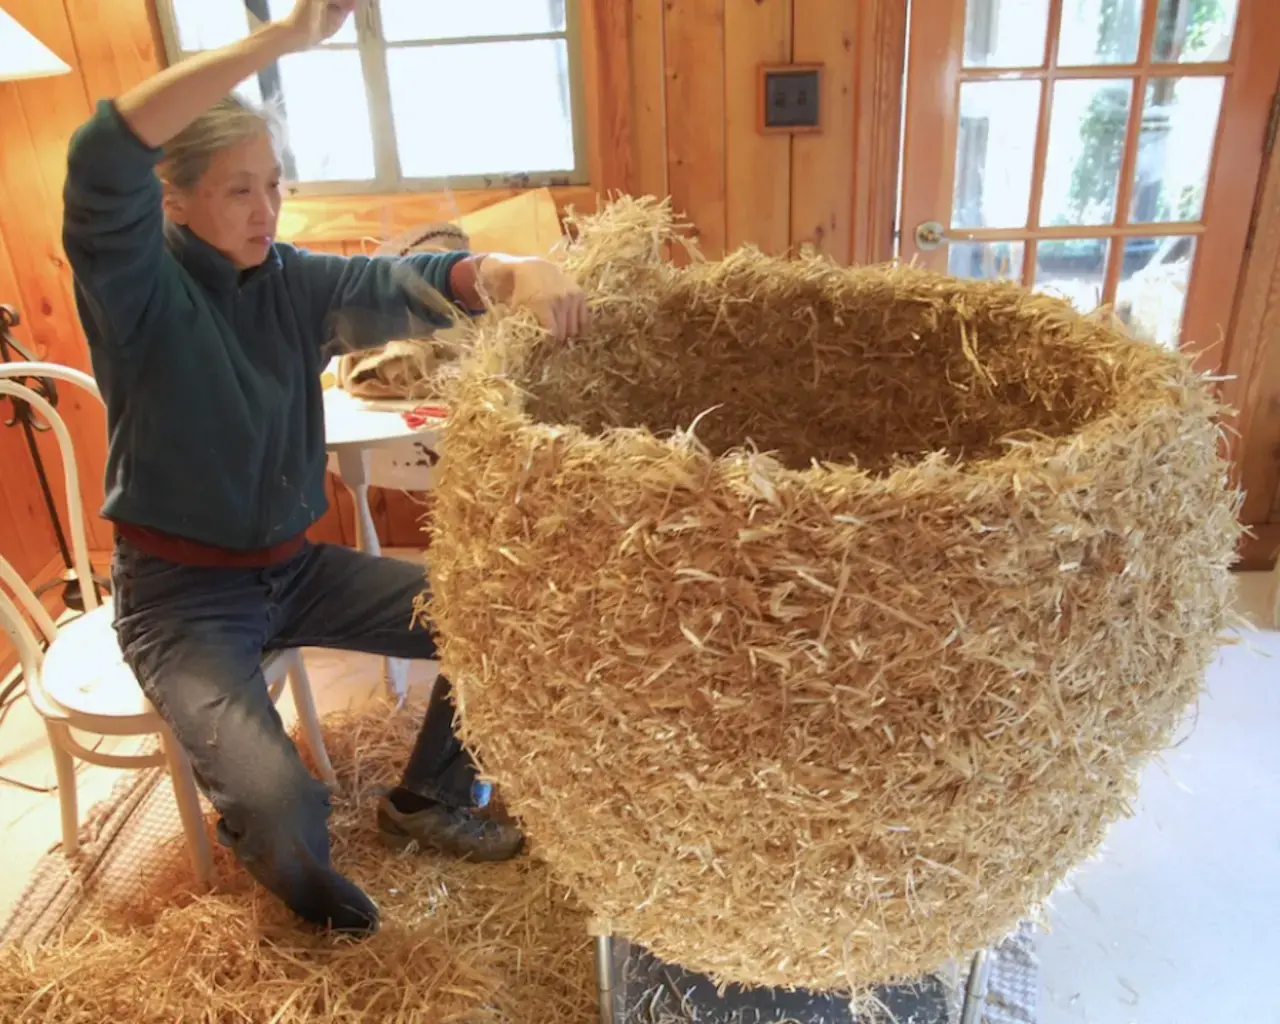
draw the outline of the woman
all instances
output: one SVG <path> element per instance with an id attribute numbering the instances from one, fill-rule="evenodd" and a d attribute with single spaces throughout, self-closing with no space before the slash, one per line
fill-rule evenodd
<path id="1" fill-rule="evenodd" d="M 297 646 L 326 646 L 400 658 L 434 658 L 431 633 L 411 625 L 423 575 L 414 565 L 305 541 L 305 530 L 325 512 L 325 449 L 320 377 L 326 328 L 339 312 L 369 346 L 406 334 L 413 321 L 444 322 L 418 296 L 432 290 L 468 312 L 482 310 L 482 297 L 534 311 L 548 331 L 561 338 L 580 330 L 586 315 L 582 293 L 548 261 L 461 252 L 420 254 L 401 260 L 309 254 L 274 241 L 280 207 L 280 151 L 271 119 L 227 95 L 238 83 L 285 54 L 306 49 L 337 32 L 357 1 L 299 0 L 290 15 L 237 43 L 170 68 L 97 110 L 71 141 L 65 197 L 64 243 L 75 275 L 78 308 L 108 412 L 109 444 L 104 513 L 117 527 L 112 571 L 119 642 L 143 689 L 172 728 L 221 818 L 218 834 L 252 875 L 309 923 L 347 933 L 371 933 L 378 925 L 377 905 L 329 864 L 328 791 L 306 771 L 266 691 L 260 667 L 264 651 Z M 380 804 L 377 823 L 386 842 L 490 861 L 515 856 L 523 840 L 517 829 L 479 817 L 476 767 L 455 734 L 450 686 L 438 683 L 401 782 Z M 431 287 L 399 287 L 407 271 Z"/>

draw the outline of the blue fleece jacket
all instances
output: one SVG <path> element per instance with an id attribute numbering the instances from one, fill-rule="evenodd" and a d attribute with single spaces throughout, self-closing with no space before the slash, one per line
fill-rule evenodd
<path id="1" fill-rule="evenodd" d="M 74 273 L 77 306 L 89 343 L 92 366 L 107 407 L 109 442 L 103 516 L 236 551 L 268 547 L 300 535 L 326 511 L 323 403 L 320 379 L 336 313 L 344 316 L 344 341 L 367 347 L 407 334 L 415 321 L 440 324 L 441 318 L 398 284 L 409 270 L 450 301 L 449 270 L 466 253 L 420 254 L 406 259 L 315 254 L 277 243 L 262 266 L 241 274 L 228 259 L 186 230 L 165 232 L 156 166 L 162 152 L 141 143 L 110 101 L 103 101 L 71 140 L 65 189 L 64 246 Z"/>

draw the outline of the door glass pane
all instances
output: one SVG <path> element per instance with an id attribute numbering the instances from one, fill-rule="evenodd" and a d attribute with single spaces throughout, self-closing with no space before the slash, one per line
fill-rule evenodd
<path id="1" fill-rule="evenodd" d="M 369 111 L 359 53 L 355 51 L 317 49 L 288 56 L 279 61 L 290 151 L 294 154 L 299 182 L 365 180 L 375 178 L 375 168 Z"/>
<path id="2" fill-rule="evenodd" d="M 1171 236 L 1150 238 L 1129 238 L 1126 243 L 1115 305 L 1116 313 L 1135 334 L 1174 349 L 1179 343 L 1187 292 L 1196 246 L 1196 236 Z"/>
<path id="3" fill-rule="evenodd" d="M 968 0 L 966 8 L 964 67 L 1041 67 L 1044 62 L 1049 0 Z"/>
<path id="4" fill-rule="evenodd" d="M 1075 66 L 1136 63 L 1141 26 L 1142 0 L 1064 0 L 1059 38 L 1058 65 Z"/>
<path id="5" fill-rule="evenodd" d="M 563 38 L 391 49 L 387 54 L 392 106 L 403 174 L 410 178 L 436 178 L 444 176 L 573 170 L 575 162 L 567 46 Z M 423 96 L 464 96 L 466 101 L 435 104 L 424 121 Z M 460 95 L 457 83 L 467 83 Z M 511 89 L 510 82 L 520 82 L 519 88 Z"/>
<path id="6" fill-rule="evenodd" d="M 352 44 L 357 43 L 356 16 L 350 16 L 340 30 L 327 42 L 331 43 Z M 296 0 L 268 0 L 268 10 L 273 20 L 280 20 L 286 17 L 296 6 Z M 196 0 L 202 3 L 209 3 L 211 0 Z"/>
<path id="7" fill-rule="evenodd" d="M 1034 290 L 1067 299 L 1081 312 L 1091 312 L 1102 303 L 1110 244 L 1106 239 L 1087 238 L 1064 240 L 1042 240 L 1037 243 Z"/>
<path id="8" fill-rule="evenodd" d="M 1039 224 L 1046 226 L 1111 224 L 1114 220 L 1116 200 L 1132 91 L 1132 79 L 1078 79 L 1059 81 L 1054 88 Z"/>
<path id="9" fill-rule="evenodd" d="M 1018 241 L 1001 241 L 997 242 L 959 242 L 950 244 L 948 256 L 948 273 L 954 276 L 968 278 L 1021 280 L 1024 261 L 1025 243 Z"/>
<path id="10" fill-rule="evenodd" d="M 1159 0 L 1152 55 L 1155 62 L 1224 62 L 1229 60 L 1235 28 L 1238 0 Z"/>
<path id="11" fill-rule="evenodd" d="M 235 0 L 173 0 L 173 9 L 179 44 L 184 53 L 220 47 L 246 37 L 249 32 L 249 22 L 244 4 Z"/>
<path id="12" fill-rule="evenodd" d="M 1132 222 L 1196 221 L 1201 216 L 1214 145 L 1225 79 L 1214 77 L 1189 77 L 1185 78 L 1156 78 L 1148 82 L 1137 156 L 1133 194 L 1129 217 Z"/>
<path id="13" fill-rule="evenodd" d="M 983 227 L 1004 228 L 1025 226 L 1028 217 L 1036 128 L 1038 122 L 1041 84 L 1038 80 L 965 82 L 960 89 L 952 226 L 967 228 Z"/>
<path id="14" fill-rule="evenodd" d="M 384 36 L 388 42 L 559 32 L 566 30 L 565 0 L 396 0 L 381 0 L 381 14 Z"/>

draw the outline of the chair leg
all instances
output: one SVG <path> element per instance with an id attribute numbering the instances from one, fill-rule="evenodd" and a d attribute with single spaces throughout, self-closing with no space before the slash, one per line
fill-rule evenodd
<path id="1" fill-rule="evenodd" d="M 189 761 L 170 730 L 166 726 L 161 733 L 161 739 L 168 766 L 175 797 L 197 883 L 206 889 L 212 885 L 213 875 L 212 855 L 199 800 L 199 795 Z"/>
<path id="2" fill-rule="evenodd" d="M 79 853 L 78 832 L 78 809 L 75 762 L 64 742 L 70 739 L 69 729 L 65 724 L 46 721 L 46 727 L 53 757 L 59 798 L 64 856 L 73 857 Z"/>
<path id="3" fill-rule="evenodd" d="M 337 778 L 328 756 L 313 695 L 303 659 L 300 652 L 294 651 L 289 670 L 289 683 L 296 711 L 311 755 L 316 764 L 322 781 L 331 786 L 337 786 Z"/>

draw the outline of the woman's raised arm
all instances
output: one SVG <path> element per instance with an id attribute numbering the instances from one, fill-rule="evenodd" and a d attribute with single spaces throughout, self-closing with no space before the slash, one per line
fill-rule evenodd
<path id="1" fill-rule="evenodd" d="M 128 91 L 116 100 L 120 114 L 141 143 L 150 147 L 161 147 L 240 83 L 284 55 L 305 50 L 336 33 L 356 6 L 357 0 L 299 0 L 288 18 L 269 24 L 242 40 L 175 64 Z"/>

